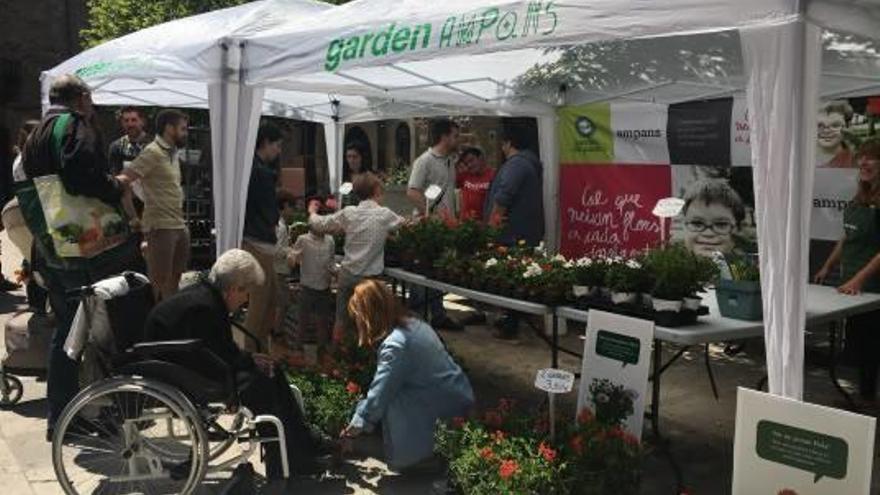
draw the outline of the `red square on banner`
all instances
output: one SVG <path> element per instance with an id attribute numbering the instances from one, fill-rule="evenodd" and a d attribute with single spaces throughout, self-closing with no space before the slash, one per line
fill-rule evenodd
<path id="1" fill-rule="evenodd" d="M 579 165 L 561 167 L 560 191 L 561 251 L 567 257 L 614 255 L 628 256 L 657 244 L 661 238 L 661 220 L 653 215 L 652 211 L 658 200 L 671 196 L 671 171 L 669 166 L 648 165 L 606 166 Z M 668 235 L 669 224 L 665 227 Z"/>

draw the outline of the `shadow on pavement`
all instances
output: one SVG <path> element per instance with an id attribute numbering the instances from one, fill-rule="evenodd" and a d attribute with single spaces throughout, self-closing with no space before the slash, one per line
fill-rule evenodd
<path id="1" fill-rule="evenodd" d="M 47 417 L 47 405 L 45 397 L 38 399 L 21 402 L 10 408 L 5 409 L 19 416 L 30 418 L 42 419 Z M 23 386 L 28 387 L 27 382 Z"/>

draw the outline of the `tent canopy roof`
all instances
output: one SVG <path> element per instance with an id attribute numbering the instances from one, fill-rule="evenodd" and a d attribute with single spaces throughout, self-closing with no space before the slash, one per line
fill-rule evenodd
<path id="1" fill-rule="evenodd" d="M 660 3 L 650 0 L 550 1 L 451 0 L 443 3 L 418 0 L 357 0 L 338 7 L 308 0 L 263 0 L 174 21 L 134 33 L 86 51 L 49 71 L 48 76 L 77 71 L 94 87 L 98 104 L 162 105 L 207 108 L 207 83 L 221 78 L 223 42 L 243 42 L 241 66 L 245 83 L 266 87 L 262 113 L 317 122 L 352 121 L 439 114 L 528 115 L 548 114 L 558 104 L 621 99 L 667 103 L 740 94 L 744 81 L 738 29 L 790 21 L 801 15 L 794 0 L 675 0 Z M 875 93 L 880 86 L 878 54 L 866 38 L 826 31 L 821 95 L 833 97 Z M 872 20 L 880 19 L 880 0 L 813 0 L 807 4 L 806 17 L 827 26 L 858 32 L 873 27 Z M 843 26 L 841 19 L 862 19 Z"/>

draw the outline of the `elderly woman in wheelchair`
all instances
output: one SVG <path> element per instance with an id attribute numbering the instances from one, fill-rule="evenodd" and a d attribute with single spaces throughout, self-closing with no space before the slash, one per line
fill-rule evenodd
<path id="1" fill-rule="evenodd" d="M 302 410 L 282 374 L 266 355 L 243 353 L 233 341 L 230 315 L 247 302 L 249 290 L 265 276 L 256 260 L 247 252 L 232 249 L 218 258 L 207 279 L 159 303 L 147 316 L 142 338 L 131 338 L 132 329 L 111 329 L 121 342 L 138 341 L 124 352 L 102 358 L 108 377 L 82 390 L 63 411 L 53 436 L 53 463 L 60 484 L 67 494 L 102 493 L 192 493 L 207 474 L 245 463 L 258 445 L 263 447 L 267 478 L 287 478 L 290 472 L 310 475 L 326 469 L 334 445 L 305 424 Z M 236 456 L 229 451 L 233 444 L 239 444 L 241 452 Z M 138 285 L 131 276 L 127 277 L 129 287 Z"/>

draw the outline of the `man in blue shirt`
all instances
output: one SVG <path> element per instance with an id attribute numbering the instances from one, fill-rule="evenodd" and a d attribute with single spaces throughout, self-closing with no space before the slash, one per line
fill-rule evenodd
<path id="1" fill-rule="evenodd" d="M 499 170 L 490 187 L 484 208 L 484 218 L 492 225 L 502 225 L 502 230 L 498 240 L 501 244 L 512 245 L 524 240 L 527 246 L 537 246 L 544 238 L 543 189 L 543 167 L 537 155 L 533 150 L 531 129 L 527 122 L 518 119 L 505 122 L 501 140 L 502 151 L 506 160 Z M 510 312 L 504 319 L 495 324 L 498 328 L 497 337 L 507 339 L 515 339 L 519 320 L 517 313 Z"/>

